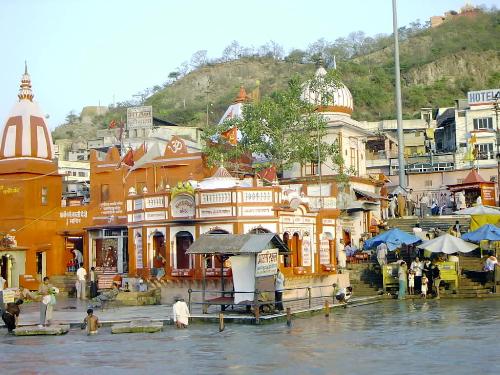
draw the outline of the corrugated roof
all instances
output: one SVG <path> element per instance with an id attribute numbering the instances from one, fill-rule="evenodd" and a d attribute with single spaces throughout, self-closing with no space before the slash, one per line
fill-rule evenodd
<path id="1" fill-rule="evenodd" d="M 275 233 L 264 233 L 262 234 L 203 234 L 190 246 L 187 252 L 189 254 L 224 254 L 228 255 L 247 254 L 254 254 L 266 249 L 277 248 L 281 254 L 290 252 L 287 247 L 281 239 Z"/>

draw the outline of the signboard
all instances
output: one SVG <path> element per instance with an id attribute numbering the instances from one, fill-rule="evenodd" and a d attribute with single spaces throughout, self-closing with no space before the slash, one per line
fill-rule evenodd
<path id="1" fill-rule="evenodd" d="M 165 220 L 166 218 L 166 212 L 164 211 L 155 211 L 151 212 L 146 212 L 145 215 L 145 220 L 148 221 L 161 220 Z"/>
<path id="2" fill-rule="evenodd" d="M 110 216 L 123 213 L 123 202 L 117 201 L 115 202 L 105 202 L 100 204 L 100 215 L 109 216 Z"/>
<path id="3" fill-rule="evenodd" d="M 88 214 L 87 210 L 80 210 L 76 211 L 62 210 L 64 211 L 60 211 L 60 218 L 66 220 L 66 224 L 67 226 L 72 225 L 76 225 L 81 224 L 82 220 L 87 218 Z"/>
<path id="4" fill-rule="evenodd" d="M 152 106 L 141 106 L 139 107 L 133 107 L 127 108 L 127 129 L 142 128 L 151 128 L 153 125 Z"/>
<path id="5" fill-rule="evenodd" d="M 330 247 L 329 240 L 325 238 L 326 239 L 321 239 L 320 244 L 319 254 L 319 258 L 320 264 L 329 264 L 331 263 L 330 258 Z"/>
<path id="6" fill-rule="evenodd" d="M 265 250 L 257 254 L 256 260 L 255 277 L 269 276 L 277 274 L 278 262 L 278 249 L 271 249 L 269 250 Z"/>
<path id="7" fill-rule="evenodd" d="M 142 252 L 143 254 L 142 247 L 142 238 L 141 229 L 135 229 L 134 232 L 135 251 L 136 259 L 136 268 L 138 269 L 142 269 L 143 267 L 143 259 Z"/>
<path id="8" fill-rule="evenodd" d="M 200 208 L 199 215 L 201 218 L 216 217 L 223 217 L 232 216 L 232 208 L 230 207 L 210 207 L 208 208 Z"/>
<path id="9" fill-rule="evenodd" d="M 311 240 L 309 236 L 304 236 L 302 240 L 302 266 L 311 266 Z"/>
<path id="10" fill-rule="evenodd" d="M 195 216 L 195 202 L 193 196 L 183 195 L 178 195 L 171 201 L 171 216 L 174 218 L 189 218 Z"/>
<path id="11" fill-rule="evenodd" d="M 275 214 L 272 207 L 264 207 L 250 206 L 248 207 L 242 207 L 241 210 L 241 215 L 244 216 L 274 216 Z"/>
<path id="12" fill-rule="evenodd" d="M 158 196 L 154 197 L 151 197 L 145 198 L 145 207 L 146 209 L 153 208 L 161 208 L 166 207 L 165 203 L 166 199 L 165 200 L 163 196 Z"/>
<path id="13" fill-rule="evenodd" d="M 490 90 L 474 91 L 470 91 L 467 96 L 469 105 L 477 105 L 494 103 L 496 100 L 500 100 L 500 89 L 488 89 Z"/>

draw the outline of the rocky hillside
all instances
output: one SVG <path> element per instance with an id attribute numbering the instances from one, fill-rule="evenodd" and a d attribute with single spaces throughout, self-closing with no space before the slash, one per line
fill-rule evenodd
<path id="1" fill-rule="evenodd" d="M 417 116 L 421 107 L 441 107 L 453 105 L 454 99 L 464 98 L 468 90 L 500 87 L 500 11 L 480 12 L 471 17 L 458 17 L 436 28 L 423 28 L 402 37 L 400 47 L 404 116 L 410 118 Z M 146 104 L 152 104 L 155 116 L 183 125 L 204 126 L 207 122 L 211 124 L 218 121 L 237 93 L 240 85 L 244 85 L 248 93 L 258 91 L 262 97 L 285 87 L 289 78 L 296 73 L 305 79 L 315 71 L 314 57 L 303 51 L 304 57 L 298 60 L 289 58 L 293 53 L 283 59 L 267 57 L 247 57 L 225 62 L 207 64 L 170 83 L 147 99 Z M 343 81 L 353 94 L 355 107 L 353 117 L 363 120 L 375 120 L 395 117 L 393 73 L 394 69 L 392 39 L 381 39 L 369 52 L 361 50 L 342 60 L 337 57 L 337 66 Z M 88 127 L 89 134 L 95 134 L 95 128 L 106 127 L 111 119 L 119 120 L 125 116 L 124 108 L 119 107 L 93 120 L 93 126 Z M 83 134 L 77 122 L 55 130 L 55 138 Z"/>

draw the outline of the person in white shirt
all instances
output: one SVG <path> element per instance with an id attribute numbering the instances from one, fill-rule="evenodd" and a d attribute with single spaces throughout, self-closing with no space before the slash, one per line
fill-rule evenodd
<path id="1" fill-rule="evenodd" d="M 422 263 L 417 256 L 412 262 L 410 266 L 410 269 L 414 272 L 415 276 L 415 293 L 421 293 L 422 277 L 423 264 Z"/>
<path id="2" fill-rule="evenodd" d="M 83 263 L 79 263 L 81 264 L 76 272 L 77 279 L 75 284 L 76 288 L 77 295 L 77 299 L 86 299 L 85 292 L 86 280 L 87 272 L 83 266 Z"/>
<path id="3" fill-rule="evenodd" d="M 186 303 L 182 297 L 176 297 L 175 299 L 176 301 L 173 306 L 173 316 L 174 324 L 175 322 L 177 328 L 185 328 L 188 326 L 189 322 L 190 312 L 189 314 L 189 309 Z"/>
<path id="4" fill-rule="evenodd" d="M 429 199 L 425 192 L 420 200 L 420 217 L 423 218 L 426 216 L 427 216 L 427 212 L 429 204 Z"/>
<path id="5" fill-rule="evenodd" d="M 284 310 L 282 301 L 282 297 L 284 288 L 285 278 L 282 272 L 278 269 L 275 278 L 275 309 L 278 311 L 282 311 Z"/>
<path id="6" fill-rule="evenodd" d="M 387 253 L 388 249 L 386 244 L 384 243 L 382 243 L 378 245 L 376 250 L 377 260 L 380 266 L 387 264 Z"/>
<path id="7" fill-rule="evenodd" d="M 419 223 L 417 223 L 416 222 L 415 227 L 412 228 L 412 230 L 415 236 L 421 238 L 422 234 L 422 228 L 421 228 Z"/>
<path id="8" fill-rule="evenodd" d="M 339 268 L 343 269 L 347 268 L 346 267 L 347 258 L 344 245 L 342 238 L 337 244 L 337 256 Z"/>

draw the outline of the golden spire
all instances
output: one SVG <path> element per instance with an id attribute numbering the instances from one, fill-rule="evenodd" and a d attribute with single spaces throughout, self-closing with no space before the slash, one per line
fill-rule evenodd
<path id="1" fill-rule="evenodd" d="M 27 100 L 32 101 L 34 96 L 31 87 L 31 79 L 29 73 L 28 75 L 27 64 L 25 60 L 25 71 L 22 77 L 21 82 L 20 88 L 18 96 L 19 100 L 23 100 L 23 99 Z"/>

